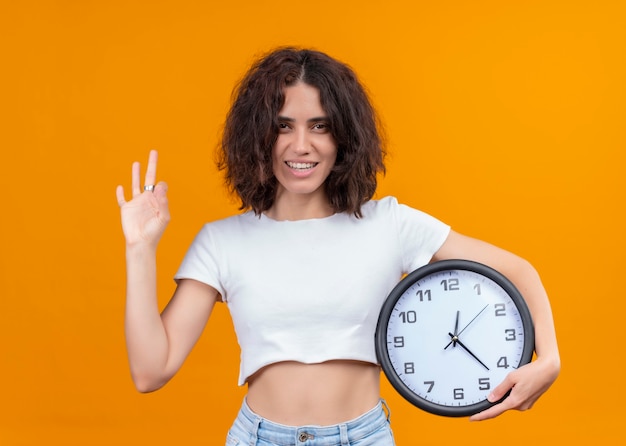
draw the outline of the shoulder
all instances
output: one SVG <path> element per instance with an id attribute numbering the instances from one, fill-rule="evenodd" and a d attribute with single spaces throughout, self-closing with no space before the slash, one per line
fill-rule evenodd
<path id="1" fill-rule="evenodd" d="M 368 218 L 374 220 L 385 221 L 392 225 L 401 231 L 413 231 L 417 230 L 421 232 L 425 230 L 436 233 L 447 233 L 450 229 L 448 225 L 444 223 L 435 217 L 421 210 L 399 202 L 397 198 L 393 196 L 387 196 L 377 200 L 371 200 L 363 206 L 363 212 L 364 218 Z"/>
<path id="2" fill-rule="evenodd" d="M 396 197 L 392 196 L 386 196 L 376 200 L 370 200 L 363 204 L 362 208 L 362 212 L 364 217 L 373 216 L 384 214 L 395 211 L 400 205 Z"/>
<path id="3" fill-rule="evenodd" d="M 221 241 L 229 240 L 236 237 L 246 230 L 244 228 L 246 220 L 255 219 L 254 214 L 251 216 L 246 213 L 235 215 L 220 219 L 204 223 L 195 236 L 193 241 L 193 245 L 211 246 L 214 247 Z"/>
<path id="4" fill-rule="evenodd" d="M 379 214 L 392 214 L 399 217 L 413 217 L 434 218 L 433 216 L 419 209 L 401 202 L 394 196 L 386 196 L 376 200 L 371 200 L 363 205 L 363 214 L 369 213 L 374 215 Z"/>
<path id="5" fill-rule="evenodd" d="M 206 223 L 202 226 L 201 233 L 209 233 L 229 231 L 235 231 L 244 226 L 252 224 L 261 220 L 253 214 L 252 210 L 241 214 L 234 215 Z"/>
<path id="6" fill-rule="evenodd" d="M 396 219 L 413 218 L 426 216 L 425 213 L 415 208 L 399 202 L 395 196 L 386 196 L 376 200 L 371 200 L 364 204 L 362 208 L 363 216 L 367 218 L 387 218 Z"/>

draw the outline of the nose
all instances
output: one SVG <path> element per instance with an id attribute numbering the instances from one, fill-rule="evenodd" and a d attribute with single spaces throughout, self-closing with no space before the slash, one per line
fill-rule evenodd
<path id="1" fill-rule="evenodd" d="M 306 154 L 310 152 L 311 146 L 310 135 L 306 129 L 297 129 L 294 133 L 294 138 L 292 142 L 292 147 L 295 154 L 300 155 Z"/>

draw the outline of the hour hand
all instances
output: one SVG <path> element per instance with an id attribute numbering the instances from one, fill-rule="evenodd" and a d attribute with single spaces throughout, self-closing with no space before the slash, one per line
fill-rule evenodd
<path id="1" fill-rule="evenodd" d="M 451 344 L 454 348 L 455 347 L 458 340 L 458 329 L 459 323 L 460 311 L 457 310 L 456 315 L 455 326 L 454 331 L 454 335 L 451 335 L 452 339 L 444 348 L 444 350 L 448 348 Z"/>

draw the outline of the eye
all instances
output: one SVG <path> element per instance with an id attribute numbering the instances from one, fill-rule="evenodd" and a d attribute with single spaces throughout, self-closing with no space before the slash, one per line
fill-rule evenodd
<path id="1" fill-rule="evenodd" d="M 290 128 L 288 124 L 283 122 L 279 122 L 281 123 L 278 123 L 278 127 L 279 133 L 284 133 L 290 130 Z"/>
<path id="2" fill-rule="evenodd" d="M 327 123 L 320 122 L 316 123 L 311 128 L 319 133 L 325 133 L 329 132 L 329 126 Z"/>

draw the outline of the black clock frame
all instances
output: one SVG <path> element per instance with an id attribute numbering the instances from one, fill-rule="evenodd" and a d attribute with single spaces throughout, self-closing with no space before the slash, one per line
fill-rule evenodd
<path id="1" fill-rule="evenodd" d="M 531 315 L 527 305 L 522 295 L 509 279 L 499 272 L 489 266 L 474 261 L 458 259 L 452 259 L 434 262 L 417 269 L 406 276 L 397 284 L 385 300 L 380 312 L 375 334 L 375 343 L 376 355 L 384 373 L 390 383 L 401 396 L 415 406 L 433 414 L 450 417 L 460 417 L 469 416 L 482 411 L 504 400 L 508 394 L 495 403 L 485 400 L 475 404 L 464 406 L 449 406 L 437 404 L 419 397 L 398 376 L 392 364 L 388 354 L 387 331 L 390 317 L 397 302 L 404 293 L 415 283 L 432 274 L 444 271 L 462 270 L 476 273 L 490 279 L 502 288 L 511 298 L 519 312 L 524 329 L 524 346 L 520 360 L 516 368 L 531 362 L 534 351 L 534 328 Z"/>

